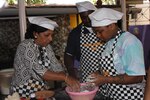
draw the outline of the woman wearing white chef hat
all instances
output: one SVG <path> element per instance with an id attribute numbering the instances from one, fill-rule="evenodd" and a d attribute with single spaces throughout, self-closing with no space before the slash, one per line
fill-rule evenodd
<path id="1" fill-rule="evenodd" d="M 117 24 L 117 21 L 121 19 L 123 15 L 122 13 L 112 9 L 106 8 L 101 8 L 89 15 L 92 24 L 93 30 L 96 34 L 98 38 L 105 42 L 102 52 L 100 53 L 99 62 L 99 68 L 100 74 L 94 73 L 89 76 L 95 79 L 91 81 L 97 85 L 100 85 L 101 89 L 100 92 L 104 93 L 102 94 L 109 97 L 113 99 L 114 100 L 143 100 L 144 83 L 143 80 L 145 74 L 145 70 L 143 54 L 143 49 L 142 44 L 135 36 L 128 32 L 124 32 L 118 28 Z"/>
<path id="2" fill-rule="evenodd" d="M 27 98 L 33 93 L 46 89 L 46 81 L 55 81 L 53 80 L 60 81 L 64 81 L 74 90 L 72 91 L 77 91 L 79 88 L 79 82 L 73 78 L 65 74 L 63 67 L 61 65 L 56 58 L 54 53 L 50 44 L 52 40 L 52 36 L 54 32 L 55 27 L 58 27 L 57 23 L 47 18 L 41 17 L 29 17 L 28 19 L 30 23 L 30 25 L 27 29 L 27 31 L 25 34 L 25 40 L 20 43 L 17 49 L 17 50 L 14 61 L 14 65 L 15 71 L 12 82 L 12 91 L 14 92 L 18 92 L 21 97 L 23 97 Z"/>

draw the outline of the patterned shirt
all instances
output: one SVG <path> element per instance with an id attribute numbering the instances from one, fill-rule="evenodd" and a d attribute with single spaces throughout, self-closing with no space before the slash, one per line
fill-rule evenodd
<path id="1" fill-rule="evenodd" d="M 56 58 L 51 46 L 49 45 L 45 47 L 46 49 L 47 55 L 50 61 L 50 67 L 49 65 L 47 69 L 46 67 L 41 65 L 40 63 L 39 65 L 39 58 L 38 60 L 39 51 L 38 46 L 34 43 L 32 39 L 27 39 L 23 41 L 19 44 L 19 45 L 17 49 L 17 50 L 14 61 L 14 66 L 15 72 L 13 77 L 12 84 L 14 86 L 18 86 L 23 84 L 27 82 L 28 82 L 28 81 L 31 77 L 37 80 L 42 81 L 41 77 L 39 76 L 43 76 L 46 71 L 49 70 L 56 72 L 60 71 L 64 71 L 63 67 L 61 65 Z M 35 72 L 36 70 L 36 74 Z"/>

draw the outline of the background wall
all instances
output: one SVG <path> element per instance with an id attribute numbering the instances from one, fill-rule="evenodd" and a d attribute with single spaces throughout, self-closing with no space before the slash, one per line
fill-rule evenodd
<path id="1" fill-rule="evenodd" d="M 149 66 L 150 62 L 149 60 L 150 58 L 148 58 L 148 56 L 150 52 L 150 46 L 149 42 L 150 36 L 150 25 L 137 25 L 135 26 L 129 26 L 129 31 L 139 38 L 141 41 L 143 45 L 144 49 L 144 54 L 145 64 L 146 70 Z"/>
<path id="2" fill-rule="evenodd" d="M 0 69 L 5 68 L 13 67 L 12 66 L 13 60 L 16 49 L 17 46 L 20 41 L 19 30 L 19 20 L 17 19 L 6 20 L 8 19 L 4 20 L 0 20 Z"/>

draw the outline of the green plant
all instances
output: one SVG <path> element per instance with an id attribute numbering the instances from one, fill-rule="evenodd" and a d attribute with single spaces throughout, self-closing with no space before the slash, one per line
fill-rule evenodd
<path id="1" fill-rule="evenodd" d="M 26 0 L 27 4 L 45 4 L 46 3 L 45 0 Z"/>
<path id="2" fill-rule="evenodd" d="M 44 0 L 25 0 L 27 4 L 45 4 L 47 2 Z M 19 0 L 7 0 L 7 2 L 10 6 L 11 5 L 17 4 L 17 1 Z"/>
<path id="3" fill-rule="evenodd" d="M 96 4 L 97 0 L 92 0 L 90 1 L 94 4 Z"/>
<path id="4" fill-rule="evenodd" d="M 116 0 L 102 0 L 102 3 L 105 5 L 112 5 L 116 4 Z"/>
<path id="5" fill-rule="evenodd" d="M 16 0 L 7 0 L 7 2 L 9 5 L 13 5 L 18 1 Z"/>

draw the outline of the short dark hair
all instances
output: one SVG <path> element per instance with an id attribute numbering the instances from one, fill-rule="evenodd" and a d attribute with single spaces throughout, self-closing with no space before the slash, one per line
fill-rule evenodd
<path id="1" fill-rule="evenodd" d="M 27 28 L 27 30 L 25 34 L 25 39 L 34 39 L 34 34 L 32 33 L 36 32 L 39 33 L 47 31 L 48 29 L 45 28 L 37 25 L 35 24 L 31 24 L 31 22 Z"/>

